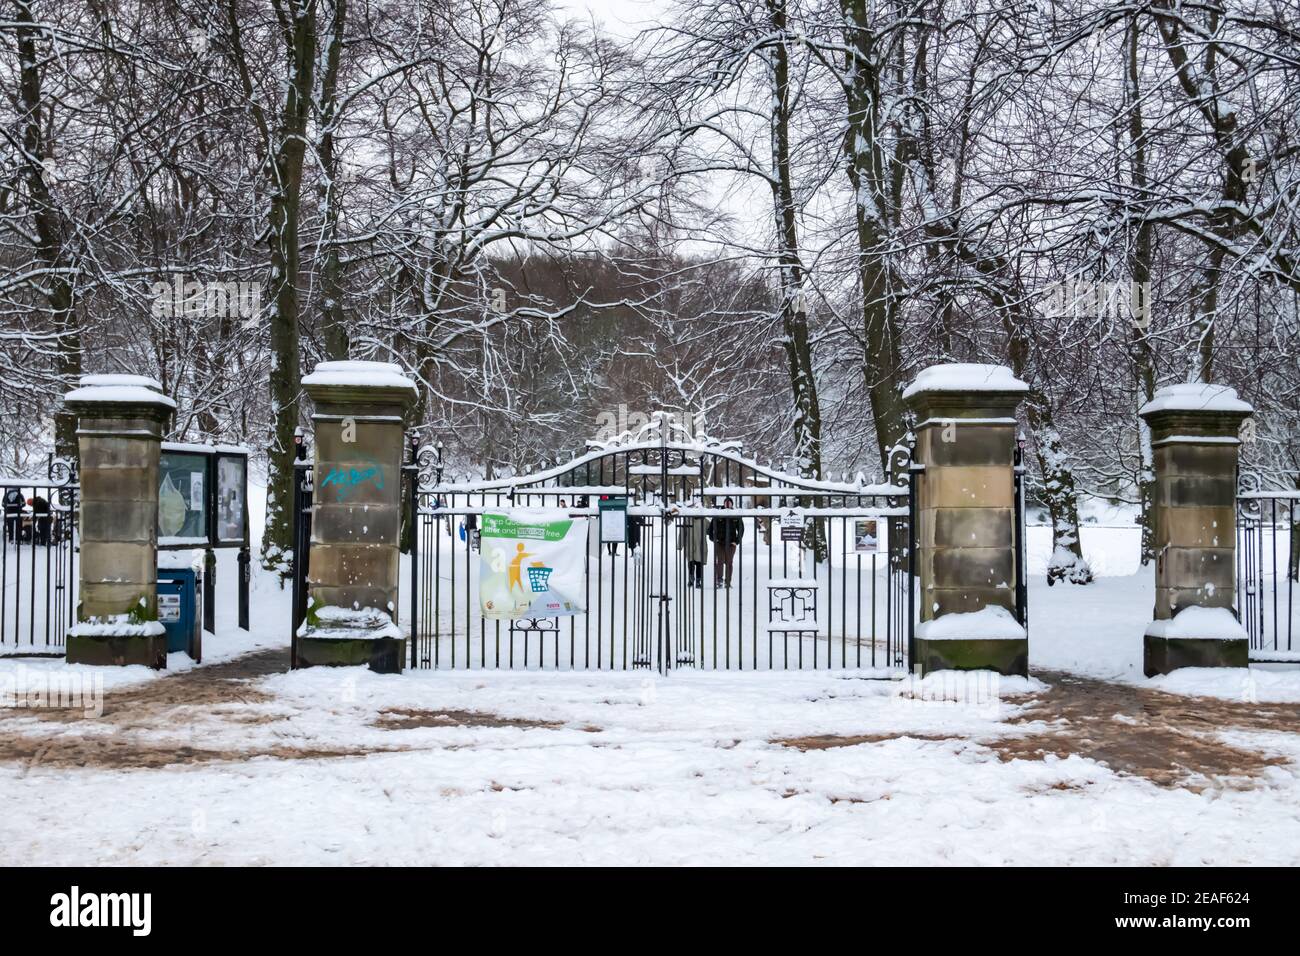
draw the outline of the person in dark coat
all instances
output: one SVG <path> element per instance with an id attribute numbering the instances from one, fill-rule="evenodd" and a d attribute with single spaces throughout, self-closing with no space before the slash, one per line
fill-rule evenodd
<path id="1" fill-rule="evenodd" d="M 52 522 L 50 505 L 48 500 L 38 495 L 32 499 L 33 525 L 36 544 L 47 546 L 50 542 L 50 531 Z"/>
<path id="2" fill-rule="evenodd" d="M 20 490 L 16 488 L 10 488 L 5 491 L 3 498 L 4 532 L 6 542 L 17 542 L 19 535 L 19 523 L 24 502 Z"/>
<path id="3" fill-rule="evenodd" d="M 715 516 L 709 521 L 708 538 L 714 542 L 714 581 L 715 587 L 725 578 L 725 588 L 731 587 L 735 553 L 743 537 L 744 531 L 743 518 L 729 516 Z M 732 509 L 734 505 L 732 498 L 726 497 L 723 503 L 724 509 Z"/>

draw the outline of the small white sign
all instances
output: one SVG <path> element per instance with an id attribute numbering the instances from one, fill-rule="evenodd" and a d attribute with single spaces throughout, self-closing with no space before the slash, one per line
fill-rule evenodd
<path id="1" fill-rule="evenodd" d="M 852 542 L 852 551 L 856 553 L 875 553 L 884 550 L 885 535 L 882 521 L 878 518 L 855 518 L 852 522 L 853 535 Z"/>
<path id="2" fill-rule="evenodd" d="M 204 472 L 191 472 L 190 481 L 190 511 L 204 511 Z"/>
<path id="3" fill-rule="evenodd" d="M 159 622 L 170 623 L 178 622 L 180 618 L 180 595 L 174 594 L 159 594 L 158 599 L 158 606 Z"/>
<path id="4" fill-rule="evenodd" d="M 621 543 L 626 541 L 626 510 L 617 508 L 606 508 L 600 510 L 600 539 L 602 543 Z"/>

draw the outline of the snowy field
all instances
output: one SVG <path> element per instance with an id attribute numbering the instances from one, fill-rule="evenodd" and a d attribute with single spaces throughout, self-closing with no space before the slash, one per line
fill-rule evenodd
<path id="1" fill-rule="evenodd" d="M 7 864 L 1037 864 L 1300 864 L 1300 671 L 1188 672 L 1150 682 L 1141 677 L 1141 637 L 1154 598 L 1150 570 L 1126 563 L 1132 529 L 1088 528 L 1082 541 L 1101 577 L 1090 587 L 1031 585 L 1031 681 L 933 678 L 922 686 L 835 671 L 734 673 L 423 671 L 381 677 L 360 668 L 287 672 L 288 595 L 267 578 L 255 577 L 251 635 L 234 628 L 234 554 L 220 555 L 218 633 L 206 637 L 203 667 L 172 654 L 166 676 L 139 669 L 70 668 L 58 661 L 0 660 L 0 690 L 70 677 L 102 678 L 102 713 L 9 706 L 0 713 L 0 801 L 23 810 L 0 816 L 0 863 Z M 1035 529 L 1029 561 L 1045 560 L 1046 537 Z"/>

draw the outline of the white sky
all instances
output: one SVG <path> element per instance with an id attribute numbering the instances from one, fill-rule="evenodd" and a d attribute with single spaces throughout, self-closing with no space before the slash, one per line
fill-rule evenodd
<path id="1" fill-rule="evenodd" d="M 622 38 L 630 38 L 638 32 L 659 22 L 668 6 L 666 0 L 556 0 L 556 9 L 569 11 L 573 14 L 591 15 L 605 26 L 609 33 Z"/>

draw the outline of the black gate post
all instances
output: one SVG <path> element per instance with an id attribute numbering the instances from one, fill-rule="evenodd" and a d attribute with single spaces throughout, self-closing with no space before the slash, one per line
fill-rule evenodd
<path id="1" fill-rule="evenodd" d="M 297 651 L 298 631 L 306 616 L 307 581 L 311 524 L 311 512 L 313 493 L 311 486 L 312 465 L 306 459 L 306 444 L 300 429 L 295 439 L 293 518 L 292 603 L 291 666 L 297 668 Z"/>
<path id="2" fill-rule="evenodd" d="M 1024 433 L 1019 432 L 1013 459 L 1013 474 L 1014 528 L 1015 542 L 1016 604 L 1018 621 L 1028 635 L 1027 593 L 1024 496 L 1024 452 L 1026 441 Z"/>
<path id="3" fill-rule="evenodd" d="M 419 622 L 418 610 L 419 544 L 421 525 L 418 509 L 419 492 L 418 439 L 412 434 L 409 443 L 409 460 L 405 469 L 408 486 L 408 510 L 411 536 L 409 553 L 410 567 L 410 618 L 409 629 L 411 646 L 410 665 L 413 669 L 418 667 Z"/>
<path id="4" fill-rule="evenodd" d="M 238 627 L 246 632 L 250 629 L 249 616 L 249 592 L 251 576 L 251 556 L 249 547 L 245 546 L 239 549 L 237 559 L 239 580 L 238 593 Z"/>
<path id="5" fill-rule="evenodd" d="M 916 579 L 916 525 L 918 512 L 917 495 L 919 485 L 917 474 L 924 467 L 912 463 L 908 470 L 908 483 L 909 487 L 908 502 L 907 563 L 906 573 L 907 589 L 907 629 L 908 669 L 913 670 L 916 664 L 915 637 L 916 612 L 915 605 Z"/>
<path id="6" fill-rule="evenodd" d="M 215 606 L 216 602 L 215 581 L 217 560 L 215 551 L 210 547 L 205 549 L 204 558 L 203 589 L 202 599 L 203 603 L 202 615 L 203 619 L 203 629 L 215 635 Z"/>

